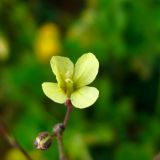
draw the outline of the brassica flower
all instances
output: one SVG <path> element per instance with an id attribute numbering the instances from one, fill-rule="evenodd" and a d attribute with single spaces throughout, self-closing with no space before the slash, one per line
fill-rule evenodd
<path id="1" fill-rule="evenodd" d="M 82 109 L 91 106 L 97 99 L 99 95 L 99 90 L 98 92 L 97 88 L 88 86 L 91 82 L 93 82 L 96 77 L 98 73 L 99 65 L 99 63 L 96 57 L 91 53 L 89 53 L 82 55 L 77 61 L 75 65 L 75 66 L 69 58 L 60 56 L 54 56 L 52 57 L 50 62 L 52 70 L 56 77 L 56 79 L 58 83 L 46 82 L 43 83 L 42 86 L 43 91 L 47 97 L 54 101 L 58 103 L 64 103 L 69 99 L 74 107 Z"/>

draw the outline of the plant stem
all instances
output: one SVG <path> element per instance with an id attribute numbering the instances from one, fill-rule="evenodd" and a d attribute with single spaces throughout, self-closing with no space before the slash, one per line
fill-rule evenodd
<path id="1" fill-rule="evenodd" d="M 57 139 L 59 152 L 60 160 L 66 160 L 65 154 L 64 153 L 64 149 L 62 139 L 63 138 L 62 135 L 57 135 Z"/>
<path id="2" fill-rule="evenodd" d="M 32 160 L 32 159 L 29 155 L 21 146 L 16 140 L 16 139 L 11 136 L 9 131 L 3 122 L 0 120 L 0 133 L 4 138 L 11 146 L 16 148 L 25 156 L 27 160 Z"/>
<path id="3" fill-rule="evenodd" d="M 158 87 L 157 100 L 157 107 L 159 110 L 160 104 L 160 97 L 159 99 L 160 95 L 160 76 L 159 74 Z M 158 110 L 159 112 L 157 113 L 160 113 L 160 111 Z"/>
<path id="4" fill-rule="evenodd" d="M 67 159 L 64 153 L 63 140 L 63 135 L 64 129 L 63 131 L 58 133 L 56 138 L 57 138 L 58 147 L 59 151 L 60 160 L 67 160 Z M 67 109 L 63 123 L 64 127 L 65 129 L 70 116 L 72 108 L 72 105 L 70 100 L 67 100 L 65 104 L 67 108 Z"/>
<path id="5" fill-rule="evenodd" d="M 67 123 L 69 119 L 72 108 L 72 105 L 70 100 L 67 100 L 66 103 L 67 110 L 63 123 L 66 128 Z"/>

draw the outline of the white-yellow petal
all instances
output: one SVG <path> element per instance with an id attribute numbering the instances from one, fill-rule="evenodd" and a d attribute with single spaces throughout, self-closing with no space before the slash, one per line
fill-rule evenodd
<path id="1" fill-rule="evenodd" d="M 62 88 L 65 87 L 65 80 L 69 78 L 72 78 L 74 70 L 74 65 L 70 59 L 66 57 L 58 56 L 53 56 L 50 62 L 51 63 L 51 67 L 53 72 L 56 76 L 56 78 L 58 82 L 58 83 Z"/>
<path id="2" fill-rule="evenodd" d="M 72 93 L 71 97 L 71 101 L 74 107 L 75 106 L 77 108 L 78 108 L 82 109 L 90 106 L 95 103 L 95 102 L 97 99 L 99 95 L 99 91 L 94 87 L 84 86 L 86 87 L 83 87 Z"/>
<path id="3" fill-rule="evenodd" d="M 90 84 L 95 78 L 98 72 L 99 67 L 99 63 L 96 57 L 91 53 L 87 53 L 87 54 L 82 55 L 78 60 L 75 65 L 74 79 L 75 85 L 78 89 L 79 88 L 86 85 Z"/>
<path id="4" fill-rule="evenodd" d="M 52 100 L 58 103 L 64 103 L 66 101 L 67 97 L 63 91 L 58 85 L 57 83 L 45 82 L 42 84 L 42 88 L 45 95 Z"/>

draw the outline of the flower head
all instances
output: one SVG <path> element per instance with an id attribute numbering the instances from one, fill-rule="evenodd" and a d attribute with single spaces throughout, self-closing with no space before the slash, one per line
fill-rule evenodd
<path id="1" fill-rule="evenodd" d="M 93 82 L 98 72 L 99 67 L 99 63 L 96 57 L 91 53 L 89 53 L 82 55 L 77 61 L 74 67 L 74 65 L 70 59 L 66 57 L 57 56 L 53 56 L 50 62 L 52 70 L 56 77 L 58 83 L 46 82 L 42 83 L 42 88 L 46 96 L 54 101 L 58 103 L 64 103 L 67 101 L 66 100 L 70 99 L 73 106 L 77 108 L 85 108 L 91 106 L 97 99 L 99 95 L 99 91 L 94 87 L 92 87 L 86 86 Z"/>

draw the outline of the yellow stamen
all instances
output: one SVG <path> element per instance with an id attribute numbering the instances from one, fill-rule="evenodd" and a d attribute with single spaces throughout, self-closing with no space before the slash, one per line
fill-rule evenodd
<path id="1" fill-rule="evenodd" d="M 72 79 L 68 78 L 65 79 L 66 85 L 66 93 L 69 98 L 73 90 L 73 83 Z"/>

